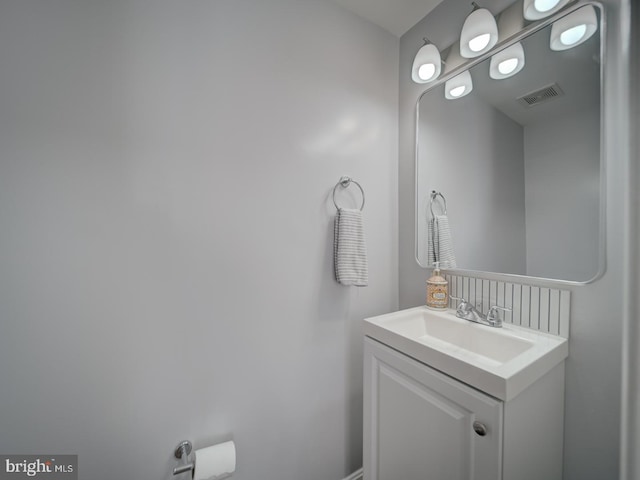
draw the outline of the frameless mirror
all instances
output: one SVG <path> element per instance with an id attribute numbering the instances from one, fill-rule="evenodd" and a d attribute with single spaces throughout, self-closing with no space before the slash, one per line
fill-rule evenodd
<path id="1" fill-rule="evenodd" d="M 427 90 L 419 99 L 417 108 L 416 195 L 416 258 L 422 267 L 431 267 L 430 242 L 438 242 L 437 233 L 428 226 L 433 214 L 442 217 L 444 204 L 442 197 L 433 197 L 432 192 L 439 192 L 446 200 L 448 228 L 458 269 L 547 278 L 575 282 L 587 282 L 597 278 L 603 269 L 604 234 L 601 143 L 601 27 L 586 42 L 558 52 L 550 48 L 553 24 L 549 24 L 522 38 L 517 37 L 524 53 L 524 67 L 513 76 L 500 79 L 491 78 L 491 56 L 467 70 L 473 83 L 471 91 L 448 100 L 444 81 Z M 503 72 L 513 66 L 506 64 Z"/>

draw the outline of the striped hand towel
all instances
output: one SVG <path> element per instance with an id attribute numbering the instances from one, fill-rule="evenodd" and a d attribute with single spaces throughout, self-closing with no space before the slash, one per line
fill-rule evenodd
<path id="1" fill-rule="evenodd" d="M 428 223 L 427 242 L 428 263 L 430 268 L 438 261 L 441 268 L 445 269 L 457 267 L 448 217 L 445 215 L 438 215 L 429 219 Z"/>
<path id="2" fill-rule="evenodd" d="M 362 213 L 360 210 L 339 208 L 335 221 L 334 234 L 334 260 L 336 280 L 343 285 L 368 286 L 368 268 L 366 247 L 364 234 Z"/>

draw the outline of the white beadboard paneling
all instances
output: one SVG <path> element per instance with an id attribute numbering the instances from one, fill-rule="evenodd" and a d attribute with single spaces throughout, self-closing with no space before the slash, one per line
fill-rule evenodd
<path id="1" fill-rule="evenodd" d="M 461 277 L 463 282 L 463 297 L 466 298 L 470 298 L 471 286 L 471 279 L 468 277 Z"/>
<path id="2" fill-rule="evenodd" d="M 487 301 L 486 312 L 488 313 L 489 310 L 491 306 L 496 305 L 497 305 L 497 281 L 490 281 L 489 284 L 488 303 Z"/>
<path id="3" fill-rule="evenodd" d="M 476 304 L 476 279 L 474 278 L 469 278 L 469 290 L 468 294 L 469 296 L 468 300 L 471 304 L 475 306 Z"/>
<path id="4" fill-rule="evenodd" d="M 549 317 L 549 332 L 556 335 L 559 335 L 560 309 L 560 290 L 551 289 L 550 292 Z"/>
<path id="5" fill-rule="evenodd" d="M 538 330 L 540 327 L 540 288 L 531 286 L 530 304 L 529 327 Z"/>
<path id="6" fill-rule="evenodd" d="M 560 316 L 559 320 L 560 324 L 559 329 L 559 335 L 565 338 L 569 338 L 570 314 L 570 291 L 560 291 Z"/>
<path id="7" fill-rule="evenodd" d="M 522 325 L 522 285 L 516 283 L 513 287 L 513 320 L 512 320 L 515 325 Z"/>
<path id="8" fill-rule="evenodd" d="M 511 309 L 511 311 L 505 312 L 504 318 L 507 323 L 513 323 L 513 290 L 514 286 L 510 283 L 504 283 L 505 291 L 505 295 L 504 293 L 505 301 L 504 305 L 506 309 L 507 308 Z"/>
<path id="9" fill-rule="evenodd" d="M 550 288 L 540 288 L 540 303 L 539 326 L 539 330 L 550 332 L 549 324 L 550 292 Z"/>
<path id="10" fill-rule="evenodd" d="M 487 314 L 490 307 L 491 300 L 490 297 L 490 282 L 480 280 L 482 295 L 482 310 L 483 314 Z"/>
<path id="11" fill-rule="evenodd" d="M 476 277 L 475 282 L 475 303 L 476 307 L 479 307 L 479 309 L 484 310 L 483 299 L 483 283 L 482 279 L 477 279 Z"/>
<path id="12" fill-rule="evenodd" d="M 531 293 L 532 287 L 528 285 L 522 285 L 521 311 L 521 325 L 526 327 L 530 327 L 531 299 Z"/>
<path id="13" fill-rule="evenodd" d="M 451 298 L 452 296 L 457 297 L 458 297 L 457 293 L 456 292 L 456 284 L 455 277 L 449 274 L 445 274 L 444 277 L 447 281 L 449 285 L 448 289 L 449 297 L 449 301 L 448 305 L 450 309 L 451 308 L 455 301 Z"/>
<path id="14" fill-rule="evenodd" d="M 496 282 L 496 289 L 495 303 L 491 304 L 494 305 L 505 306 L 506 302 L 504 297 L 505 289 L 504 282 Z M 500 313 L 504 321 L 506 321 L 506 312 L 503 311 Z"/>
<path id="15" fill-rule="evenodd" d="M 570 310 L 570 291 L 532 285 L 491 280 L 450 274 L 446 274 L 445 278 L 449 281 L 450 295 L 463 298 L 473 305 L 477 306 L 481 303 L 481 311 L 486 314 L 491 306 L 496 305 L 511 309 L 511 312 L 505 312 L 503 316 L 504 322 L 513 324 L 568 338 L 569 332 Z M 450 308 L 456 308 L 458 302 L 451 299 Z"/>

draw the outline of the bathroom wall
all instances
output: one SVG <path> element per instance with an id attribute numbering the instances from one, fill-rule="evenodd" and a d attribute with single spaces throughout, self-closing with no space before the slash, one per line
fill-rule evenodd
<path id="1" fill-rule="evenodd" d="M 454 101 L 444 98 L 444 87 L 439 87 L 420 99 L 419 159 L 418 180 L 422 194 L 418 200 L 418 238 L 423 240 L 418 245 L 417 253 L 422 265 L 428 265 L 427 248 L 427 220 L 430 216 L 430 191 L 442 192 L 446 199 L 455 254 L 458 264 L 474 270 L 507 271 L 524 275 L 526 271 L 525 199 L 522 193 L 525 188 L 525 168 L 523 160 L 524 140 L 523 127 L 498 110 L 472 94 Z M 438 198 L 433 212 L 442 212 L 442 200 Z M 473 239 L 473 241 L 456 241 L 456 239 Z"/>
<path id="2" fill-rule="evenodd" d="M 362 343 L 360 319 L 398 309 L 397 210 L 398 38 L 330 3 L 307 0 L 218 0 L 214 2 L 158 0 L 13 0 L 0 7 L 0 453 L 79 454 L 80 478 L 98 480 L 117 478 L 168 479 L 175 462 L 172 451 L 180 440 L 191 439 L 197 448 L 234 438 L 238 451 L 237 480 L 340 480 L 361 466 Z M 330 193 L 341 175 L 352 175 L 366 190 L 365 226 L 368 242 L 370 286 L 361 289 L 338 286 L 333 279 L 332 250 L 334 208 Z M 338 201 L 349 208 L 360 204 L 359 192 L 354 188 L 338 193 Z"/>
<path id="3" fill-rule="evenodd" d="M 606 253 L 607 269 L 605 275 L 590 285 L 570 288 L 572 292 L 570 346 L 566 377 L 565 453 L 564 480 L 597 480 L 618 478 L 619 458 L 622 323 L 622 274 L 627 260 L 623 248 L 625 231 L 624 212 L 630 207 L 628 191 L 628 146 L 626 142 L 628 97 L 625 67 L 630 57 L 625 39 L 628 34 L 625 13 L 629 1 L 606 0 L 607 36 L 604 119 L 606 132 L 613 140 L 608 143 L 605 150 L 608 166 L 606 181 Z M 431 271 L 419 268 L 414 259 L 414 151 L 414 109 L 416 101 L 423 88 L 410 80 L 411 63 L 425 36 L 442 49 L 455 42 L 469 9 L 465 2 L 447 0 L 400 39 L 399 194 L 400 306 L 404 308 L 421 304 L 424 300 L 423 284 Z M 511 2 L 494 0 L 482 4 L 496 14 Z"/>
<path id="4" fill-rule="evenodd" d="M 600 208 L 600 125 L 599 110 L 588 109 L 562 117 L 558 117 L 524 127 L 524 154 L 527 252 L 526 259 L 528 275 L 579 281 L 584 281 L 594 278 L 598 272 L 599 230 L 598 212 Z M 567 219 L 566 211 L 572 212 L 571 217 Z"/>

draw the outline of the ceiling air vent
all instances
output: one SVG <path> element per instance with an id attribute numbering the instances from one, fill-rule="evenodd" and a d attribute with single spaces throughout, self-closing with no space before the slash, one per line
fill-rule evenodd
<path id="1" fill-rule="evenodd" d="M 542 104 L 561 96 L 565 94 L 556 82 L 554 84 L 547 86 L 535 91 L 525 94 L 517 99 L 520 103 L 526 107 L 531 107 Z"/>

